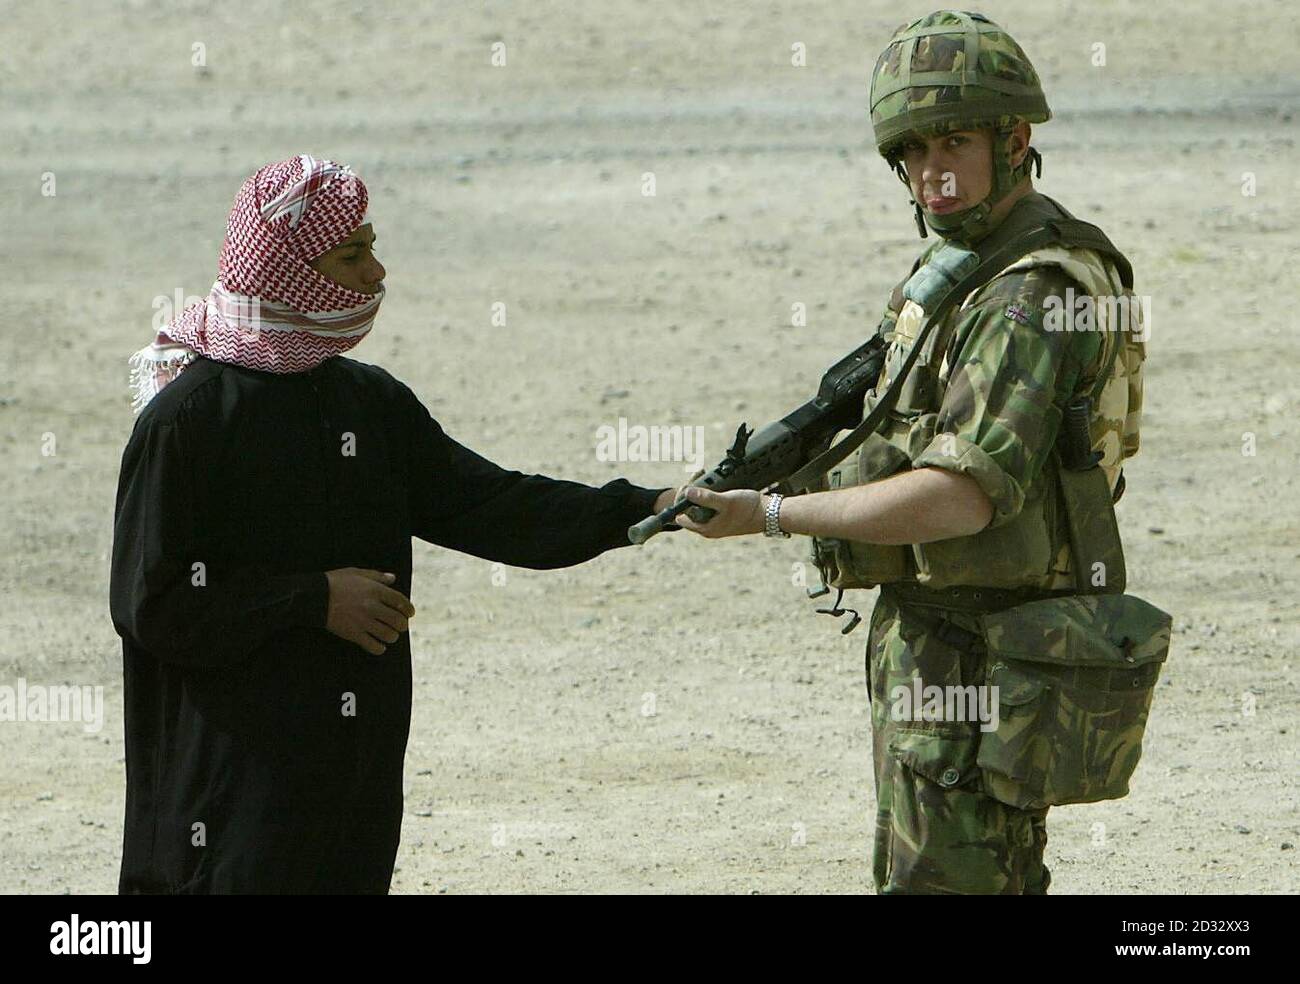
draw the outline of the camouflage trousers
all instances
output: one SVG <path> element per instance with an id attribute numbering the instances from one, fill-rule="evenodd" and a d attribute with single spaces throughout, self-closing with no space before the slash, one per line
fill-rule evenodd
<path id="1" fill-rule="evenodd" d="M 883 592 L 872 614 L 867 654 L 867 682 L 871 705 L 877 809 L 874 840 L 873 879 L 878 894 L 1045 894 L 1051 874 L 1043 863 L 1047 809 L 1025 810 L 1006 805 L 986 794 L 976 762 L 981 733 L 978 721 L 896 720 L 895 688 L 922 686 L 981 686 L 985 679 L 985 656 L 947 643 L 934 632 L 942 619 L 973 632 L 977 627 L 972 615 L 892 602 Z"/>

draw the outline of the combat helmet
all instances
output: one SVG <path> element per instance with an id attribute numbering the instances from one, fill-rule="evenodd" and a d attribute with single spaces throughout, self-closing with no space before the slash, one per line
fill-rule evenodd
<path id="1" fill-rule="evenodd" d="M 908 179 L 901 161 L 903 145 L 910 136 L 931 137 L 954 131 L 992 127 L 995 131 L 992 186 L 988 196 L 977 205 L 951 214 L 929 215 L 913 200 L 919 233 L 925 237 L 925 224 L 946 238 L 972 243 L 989 230 L 988 217 L 994 206 L 1035 166 L 1041 175 L 1041 154 L 1031 146 L 1019 166 L 1012 169 L 1006 141 L 1018 120 L 1041 124 L 1052 117 L 1038 76 L 1026 54 L 1006 30 L 979 13 L 940 10 L 898 29 L 876 62 L 870 85 L 870 114 L 878 150 L 906 185 Z"/>

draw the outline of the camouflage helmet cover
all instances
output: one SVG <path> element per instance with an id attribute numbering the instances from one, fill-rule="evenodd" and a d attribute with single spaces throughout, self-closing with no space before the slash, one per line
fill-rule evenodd
<path id="1" fill-rule="evenodd" d="M 898 29 L 876 62 L 870 87 L 870 114 L 878 149 L 888 160 L 910 133 L 929 137 L 953 130 L 984 127 L 1009 128 L 1019 119 L 1038 124 L 1052 118 L 1038 76 L 1026 54 L 1009 34 L 981 14 L 947 10 L 935 12 Z"/>

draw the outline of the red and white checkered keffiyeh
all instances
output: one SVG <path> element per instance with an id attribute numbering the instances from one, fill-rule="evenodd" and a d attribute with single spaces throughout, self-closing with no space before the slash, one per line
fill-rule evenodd
<path id="1" fill-rule="evenodd" d="M 385 291 L 367 295 L 345 288 L 313 269 L 308 262 L 338 245 L 367 220 L 368 193 L 363 182 L 348 167 L 305 155 L 264 166 L 242 184 L 230 214 L 219 264 L 219 275 L 206 299 L 189 306 L 159 331 L 153 343 L 130 356 L 131 385 L 136 413 L 198 357 L 279 374 L 305 372 L 330 357 L 351 349 L 369 332 Z"/>

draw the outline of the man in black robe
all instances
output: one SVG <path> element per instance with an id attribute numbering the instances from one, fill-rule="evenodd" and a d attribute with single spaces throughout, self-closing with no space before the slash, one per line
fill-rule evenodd
<path id="1" fill-rule="evenodd" d="M 639 488 L 619 479 L 598 488 L 503 469 L 449 438 L 408 387 L 380 368 L 334 354 L 301 372 L 266 371 L 198 356 L 146 402 L 125 449 L 116 500 L 110 596 L 112 620 L 123 641 L 127 796 L 120 893 L 385 893 L 389 889 L 403 810 L 402 769 L 411 716 L 411 536 L 503 564 L 540 569 L 575 565 L 627 543 L 627 527 L 672 501 L 672 490 Z M 373 229 L 365 223 L 338 245 L 309 259 L 312 269 L 364 295 L 380 290 L 384 271 L 372 255 Z M 308 182 L 321 163 L 305 157 L 291 175 Z M 217 329 L 210 323 L 194 344 L 210 344 Z"/>

